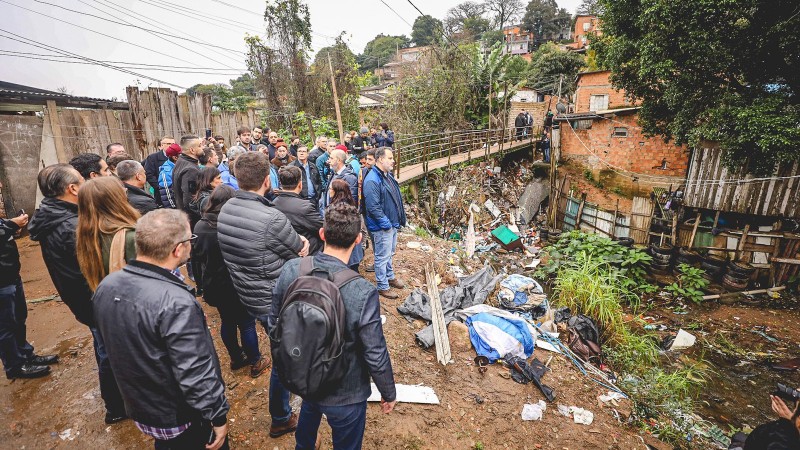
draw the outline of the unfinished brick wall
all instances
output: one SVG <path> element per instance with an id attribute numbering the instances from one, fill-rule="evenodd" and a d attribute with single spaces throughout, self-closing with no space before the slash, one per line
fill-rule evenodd
<path id="1" fill-rule="evenodd" d="M 596 179 L 604 180 L 606 186 L 619 186 L 624 190 L 636 187 L 648 189 L 661 183 L 680 183 L 687 173 L 689 161 L 689 150 L 684 146 L 676 146 L 673 142 L 665 143 L 661 137 L 646 138 L 636 122 L 638 114 L 627 114 L 594 119 L 590 129 L 572 131 L 568 122 L 561 122 L 560 130 L 561 158 L 578 162 L 592 171 Z M 627 137 L 613 137 L 615 128 L 627 130 Z M 634 182 L 633 177 L 639 178 Z M 625 175 L 617 173 L 622 171 Z"/>
<path id="2" fill-rule="evenodd" d="M 507 128 L 514 129 L 514 122 L 518 114 L 524 110 L 530 113 L 533 118 L 533 130 L 541 129 L 543 126 L 548 104 L 550 104 L 550 110 L 556 115 L 556 101 L 555 97 L 551 102 L 549 96 L 545 96 L 545 102 L 511 102 L 508 119 Z"/>
<path id="3" fill-rule="evenodd" d="M 611 71 L 601 71 L 599 72 L 591 72 L 579 74 L 578 82 L 574 100 L 575 112 L 587 112 L 591 111 L 591 95 L 608 95 L 608 104 L 606 109 L 614 109 L 633 106 L 636 105 L 625 99 L 625 90 L 614 90 L 609 79 Z"/>

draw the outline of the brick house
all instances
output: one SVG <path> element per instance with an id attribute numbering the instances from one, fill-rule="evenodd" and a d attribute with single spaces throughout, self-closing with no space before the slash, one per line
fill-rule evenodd
<path id="1" fill-rule="evenodd" d="M 503 27 L 504 41 L 503 54 L 519 55 L 529 61 L 534 48 L 534 33 L 522 31 L 521 24 Z"/>
<path id="2" fill-rule="evenodd" d="M 401 79 L 410 73 L 414 73 L 425 69 L 427 58 L 432 52 L 432 46 L 420 46 L 418 47 L 411 47 L 399 49 L 392 60 L 381 67 L 375 69 L 374 74 L 384 81 L 396 81 Z"/>
<path id="3" fill-rule="evenodd" d="M 579 14 L 576 18 L 573 33 L 573 42 L 565 46 L 569 49 L 576 51 L 584 51 L 588 46 L 589 36 L 593 34 L 599 36 L 601 33 L 599 19 L 594 15 L 585 15 Z"/>
<path id="4" fill-rule="evenodd" d="M 687 147 L 664 142 L 660 136 L 646 137 L 638 123 L 638 106 L 626 99 L 624 91 L 616 90 L 610 85 L 610 71 L 579 73 L 574 98 L 574 113 L 559 115 L 555 120 L 559 125 L 560 159 L 577 162 L 591 171 L 594 177 L 608 187 L 617 186 L 630 193 L 646 194 L 653 186 L 681 185 L 686 176 L 689 160 L 689 151 Z"/>

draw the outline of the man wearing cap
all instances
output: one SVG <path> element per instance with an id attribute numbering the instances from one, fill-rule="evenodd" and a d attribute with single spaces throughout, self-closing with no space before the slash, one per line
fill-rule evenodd
<path id="1" fill-rule="evenodd" d="M 161 195 L 159 191 L 159 174 L 161 166 L 168 160 L 167 150 L 170 145 L 175 144 L 175 139 L 169 136 L 164 136 L 160 141 L 159 150 L 147 156 L 142 163 L 145 170 L 147 182 L 153 190 L 153 196 L 159 206 L 162 206 Z"/>
<path id="2" fill-rule="evenodd" d="M 360 134 L 355 137 L 352 142 L 353 150 L 353 154 L 359 155 L 366 151 L 370 148 L 369 141 L 369 129 L 366 127 L 361 127 L 359 131 Z"/>

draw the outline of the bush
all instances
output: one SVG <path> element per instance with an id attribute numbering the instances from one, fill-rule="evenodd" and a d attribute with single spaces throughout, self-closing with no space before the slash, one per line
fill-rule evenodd
<path id="1" fill-rule="evenodd" d="M 704 278 L 705 270 L 693 267 L 687 264 L 680 264 L 678 267 L 680 273 L 677 277 L 677 281 L 666 287 L 665 290 L 669 292 L 676 298 L 681 298 L 692 301 L 699 304 L 703 301 L 703 290 L 708 286 L 709 281 Z"/>

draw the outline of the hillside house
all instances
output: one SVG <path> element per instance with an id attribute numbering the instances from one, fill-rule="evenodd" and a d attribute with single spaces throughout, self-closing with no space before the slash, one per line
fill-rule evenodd
<path id="1" fill-rule="evenodd" d="M 382 80 L 389 81 L 398 81 L 410 73 L 416 72 L 425 67 L 427 58 L 432 52 L 432 46 L 419 46 L 399 49 L 392 60 L 381 67 L 375 69 L 374 73 Z"/>
<path id="2" fill-rule="evenodd" d="M 583 15 L 579 14 L 576 18 L 573 34 L 573 42 L 566 45 L 566 48 L 573 51 L 583 52 L 588 48 L 590 35 L 595 35 L 600 36 L 601 34 L 599 19 L 594 15 Z"/>
<path id="3" fill-rule="evenodd" d="M 624 91 L 614 89 L 610 81 L 610 71 L 597 71 L 578 74 L 577 87 L 574 97 L 574 113 L 558 115 L 555 120 L 560 126 L 560 158 L 576 161 L 591 171 L 595 180 L 600 180 L 605 186 L 614 186 L 635 194 L 646 194 L 653 187 L 677 186 L 683 183 L 688 168 L 689 152 L 685 146 L 678 146 L 659 137 L 646 137 L 638 123 L 638 106 L 625 98 Z"/>

